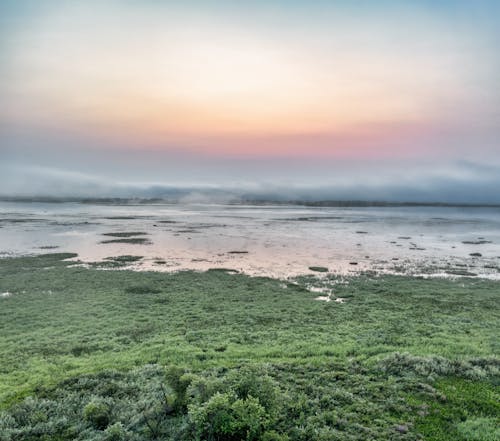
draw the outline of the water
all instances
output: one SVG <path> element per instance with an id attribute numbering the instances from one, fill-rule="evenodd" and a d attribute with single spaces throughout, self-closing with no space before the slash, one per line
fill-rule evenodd
<path id="1" fill-rule="evenodd" d="M 500 279 L 500 208 L 406 207 L 360 208 L 324 208 L 291 206 L 179 205 L 95 205 L 75 203 L 38 203 L 0 202 L 0 257 L 53 252 L 76 252 L 82 261 L 93 262 L 117 255 L 139 255 L 145 258 L 132 266 L 136 269 L 166 271 L 192 269 L 231 268 L 253 275 L 262 275 L 282 278 L 311 273 L 310 266 L 325 266 L 334 274 L 354 274 L 365 271 L 442 276 L 465 271 L 493 279 Z M 150 245 L 114 243 L 102 244 L 104 240 L 115 239 L 102 233 L 129 232 L 147 232 Z M 470 253 L 480 253 L 481 257 L 472 257 Z"/>

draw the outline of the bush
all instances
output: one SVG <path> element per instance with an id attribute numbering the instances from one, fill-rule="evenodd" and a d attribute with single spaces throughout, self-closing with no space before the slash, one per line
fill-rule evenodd
<path id="1" fill-rule="evenodd" d="M 88 422 L 97 429 L 102 430 L 106 429 L 110 422 L 110 409 L 107 403 L 100 399 L 94 399 L 84 407 L 83 412 L 83 416 L 84 420 Z"/>
<path id="2" fill-rule="evenodd" d="M 258 399 L 260 403 L 265 409 L 269 416 L 274 419 L 279 413 L 281 405 L 281 392 L 276 381 L 271 378 L 267 373 L 265 368 L 259 368 L 251 366 L 244 366 L 239 369 L 229 372 L 226 378 L 226 382 L 228 389 L 234 392 L 238 398 L 244 399 L 251 396 Z"/>
<path id="3" fill-rule="evenodd" d="M 122 423 L 118 422 L 106 428 L 104 440 L 107 441 L 125 441 L 127 438 L 127 432 L 124 427 Z"/>
<path id="4" fill-rule="evenodd" d="M 498 428 L 497 424 L 493 418 L 477 418 L 473 419 L 470 419 L 458 424 L 457 429 L 461 436 L 468 441 L 496 441 L 500 439 L 500 428 Z"/>
<path id="5" fill-rule="evenodd" d="M 289 437 L 286 435 L 277 433 L 277 432 L 273 430 L 274 431 L 269 431 L 264 433 L 261 439 L 263 441 L 288 441 Z"/>
<path id="6" fill-rule="evenodd" d="M 380 366 L 384 372 L 397 376 L 409 374 L 433 378 L 450 375 L 474 380 L 479 380 L 498 375 L 500 371 L 500 364 L 497 358 L 484 358 L 470 359 L 466 361 L 455 360 L 451 360 L 438 356 L 432 356 L 428 357 L 416 356 L 406 353 L 401 353 L 395 352 L 380 362 Z"/>
<path id="7" fill-rule="evenodd" d="M 169 385 L 173 390 L 175 394 L 175 399 L 173 403 L 173 409 L 175 413 L 179 413 L 185 411 L 187 408 L 187 390 L 191 383 L 196 377 L 192 374 L 186 373 L 185 370 L 178 367 L 172 367 L 168 369 L 165 375 L 167 381 Z"/>
<path id="8" fill-rule="evenodd" d="M 227 393 L 225 394 L 217 393 L 201 406 L 190 406 L 189 415 L 192 422 L 197 439 L 203 439 L 225 441 L 248 441 L 257 440 L 264 430 L 268 422 L 266 411 L 260 403 L 258 399 L 250 396 L 245 399 L 238 399 L 233 395 Z"/>
<path id="9" fill-rule="evenodd" d="M 219 378 L 215 375 L 203 377 L 190 377 L 190 384 L 187 391 L 187 399 L 192 401 L 189 407 L 189 417 L 193 430 L 199 438 L 210 440 L 254 440 L 263 438 L 266 429 L 270 428 L 277 419 L 280 413 L 282 400 L 281 392 L 276 382 L 267 373 L 265 367 L 244 366 L 238 369 L 231 370 L 225 377 Z M 275 433 L 270 432 L 266 434 L 266 439 L 273 440 L 286 439 Z"/>

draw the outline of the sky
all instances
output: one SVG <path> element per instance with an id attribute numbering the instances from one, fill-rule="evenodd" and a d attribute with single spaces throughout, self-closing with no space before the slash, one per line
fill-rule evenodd
<path id="1" fill-rule="evenodd" d="M 500 2 L 493 0 L 393 0 L 364 1 L 360 0 L 174 1 L 146 0 L 1 0 L 0 11 L 0 196 L 31 195 L 100 196 L 146 194 L 163 187 L 209 188 L 261 192 L 277 192 L 290 197 L 404 200 L 500 203 L 500 51 Z"/>

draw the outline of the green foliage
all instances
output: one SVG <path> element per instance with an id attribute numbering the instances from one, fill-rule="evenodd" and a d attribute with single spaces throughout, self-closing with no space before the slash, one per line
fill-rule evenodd
<path id="1" fill-rule="evenodd" d="M 320 266 L 311 266 L 310 265 L 309 270 L 317 272 L 328 272 L 328 268 Z"/>
<path id="2" fill-rule="evenodd" d="M 268 416 L 276 416 L 280 410 L 280 402 L 283 398 L 277 382 L 270 377 L 265 367 L 244 366 L 239 369 L 231 371 L 226 377 L 225 382 L 226 388 L 234 392 L 237 397 L 244 399 L 251 397 L 258 399 L 259 403 L 265 408 Z"/>
<path id="3" fill-rule="evenodd" d="M 191 403 L 188 407 L 190 420 L 198 437 L 203 439 L 232 440 L 251 440 L 260 439 L 267 427 L 275 424 L 282 410 L 282 404 L 285 399 L 279 388 L 278 383 L 269 376 L 266 366 L 244 366 L 231 370 L 222 378 L 218 378 L 216 372 L 203 377 L 191 377 L 192 383 L 189 388 Z"/>
<path id="4" fill-rule="evenodd" d="M 228 441 L 238 441 L 243 440 L 252 441 L 257 439 L 262 433 L 266 424 L 266 413 L 264 408 L 260 404 L 258 399 L 251 397 L 244 399 L 237 399 L 234 395 L 217 393 L 200 406 L 192 406 L 189 410 L 189 414 L 191 422 L 195 427 L 196 439 Z"/>
<path id="5" fill-rule="evenodd" d="M 498 420 L 491 418 L 473 418 L 458 424 L 457 430 L 462 438 L 468 441 L 496 441 L 500 440 L 500 427 L 498 424 Z"/>
<path id="6" fill-rule="evenodd" d="M 104 240 L 99 243 L 103 244 L 118 243 L 131 244 L 140 244 L 144 245 L 153 243 L 151 241 L 145 238 L 139 237 L 134 237 L 130 238 L 122 238 L 116 239 Z"/>
<path id="7" fill-rule="evenodd" d="M 425 382 L 425 376 L 409 375 L 388 379 L 380 368 L 363 366 L 355 361 L 322 365 L 305 364 L 297 365 L 247 365 L 230 369 L 210 369 L 194 374 L 175 367 L 165 369 L 152 365 L 126 372 L 104 371 L 94 375 L 85 375 L 66 380 L 54 388 L 40 389 L 36 398 L 27 398 L 0 415 L 1 440 L 28 439 L 43 435 L 48 439 L 71 440 L 78 435 L 81 440 L 103 439 L 152 440 L 156 439 L 181 441 L 204 440 L 264 440 L 273 441 L 338 440 L 362 441 L 366 439 L 412 441 L 421 440 L 420 432 L 425 439 L 467 441 L 481 420 L 489 424 L 478 433 L 493 433 L 488 428 L 498 422 L 499 398 L 495 388 L 495 377 L 488 377 L 480 383 L 457 377 L 447 377 L 432 385 Z M 180 391 L 185 391 L 186 408 L 175 411 L 173 405 Z M 164 383 L 167 378 L 175 383 Z"/>
<path id="8" fill-rule="evenodd" d="M 410 399 L 414 403 L 418 411 L 415 423 L 417 430 L 424 435 L 425 439 L 449 441 L 472 441 L 478 439 L 482 441 L 498 439 L 498 428 L 496 431 L 491 429 L 500 427 L 500 392 L 498 388 L 499 374 L 473 381 L 466 377 L 454 376 L 441 378 L 431 385 L 421 385 L 412 389 Z"/>
<path id="9" fill-rule="evenodd" d="M 141 236 L 148 235 L 148 233 L 144 232 L 112 232 L 110 233 L 102 233 L 103 236 L 117 237 L 120 238 L 127 238 L 135 236 Z"/>
<path id="10" fill-rule="evenodd" d="M 288 441 L 289 437 L 285 434 L 280 434 L 273 430 L 272 431 L 268 431 L 263 434 L 261 438 L 262 441 Z"/>
<path id="11" fill-rule="evenodd" d="M 202 273 L 184 272 L 172 274 L 85 269 L 65 259 L 74 255 L 51 254 L 39 257 L 0 259 L 0 291 L 13 294 L 0 300 L 0 409 L 0 440 L 130 440 L 246 439 L 276 441 L 336 440 L 465 441 L 498 436 L 492 428 L 498 425 L 499 340 L 498 282 L 464 279 L 458 281 L 396 277 L 360 277 L 344 280 L 329 276 L 298 278 L 295 284 L 219 271 Z M 333 295 L 347 300 L 343 303 L 314 301 L 316 294 L 306 289 L 312 286 L 333 290 Z M 140 256 L 124 256 L 109 264 L 121 266 Z"/>
<path id="12" fill-rule="evenodd" d="M 46 254 L 41 254 L 36 257 L 32 258 L 25 258 L 31 265 L 38 266 L 37 264 L 47 265 L 48 264 L 60 264 L 63 260 L 72 258 L 76 258 L 78 255 L 75 253 L 50 253 Z"/>
<path id="13" fill-rule="evenodd" d="M 120 422 L 118 422 L 106 428 L 105 433 L 105 437 L 104 435 L 103 441 L 125 441 L 131 436 L 124 427 L 124 425 Z"/>
<path id="14" fill-rule="evenodd" d="M 177 412 L 181 412 L 186 410 L 188 401 L 187 390 L 193 380 L 195 380 L 197 377 L 191 374 L 187 373 L 184 369 L 174 366 L 168 369 L 165 376 L 167 382 L 173 390 L 175 394 L 174 409 Z"/>
<path id="15" fill-rule="evenodd" d="M 163 382 L 164 370 L 157 366 L 148 365 L 126 373 L 109 370 L 93 375 L 83 375 L 64 381 L 54 388 L 40 389 L 36 398 L 29 397 L 14 406 L 6 413 L 0 414 L 0 426 L 4 435 L 2 441 L 39 439 L 34 436 L 45 436 L 49 439 L 66 440 L 80 439 L 85 440 L 133 440 L 154 439 L 163 434 L 175 440 L 183 420 L 182 416 L 175 421 L 166 421 L 170 418 L 172 397 L 168 386 Z"/>
<path id="16" fill-rule="evenodd" d="M 442 376 L 459 376 L 475 380 L 483 379 L 489 376 L 496 376 L 500 375 L 500 359 L 494 357 L 488 358 L 475 358 L 467 360 L 450 360 L 443 357 L 436 356 L 428 357 L 414 356 L 407 353 L 395 353 L 381 361 L 381 366 L 386 372 L 397 375 L 416 374 L 423 376 L 427 376 L 431 379 Z"/>
<path id="17" fill-rule="evenodd" d="M 85 406 L 83 410 L 83 416 L 84 420 L 92 424 L 96 429 L 103 430 L 107 427 L 110 421 L 110 409 L 108 404 L 104 400 L 95 398 Z"/>
<path id="18" fill-rule="evenodd" d="M 125 288 L 125 292 L 132 294 L 157 294 L 161 292 L 162 291 L 154 287 L 143 285 L 139 285 L 141 286 L 132 286 Z"/>
<path id="19" fill-rule="evenodd" d="M 132 263 L 142 259 L 144 257 L 142 256 L 126 255 L 122 255 L 120 256 L 109 257 L 105 259 L 107 260 L 122 263 Z"/>

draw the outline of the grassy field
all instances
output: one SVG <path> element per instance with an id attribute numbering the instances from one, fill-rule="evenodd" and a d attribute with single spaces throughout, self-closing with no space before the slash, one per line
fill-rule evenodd
<path id="1" fill-rule="evenodd" d="M 0 415 L 0 440 L 278 440 L 499 440 L 500 283 L 468 278 L 453 280 L 362 276 L 349 279 L 302 277 L 291 283 L 263 278 L 253 278 L 225 271 L 160 273 L 119 270 L 131 257 L 107 261 L 108 270 L 76 267 L 62 253 L 0 260 Z M 332 288 L 334 296 L 345 299 L 344 303 L 317 301 L 309 286 Z"/>

